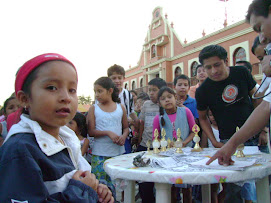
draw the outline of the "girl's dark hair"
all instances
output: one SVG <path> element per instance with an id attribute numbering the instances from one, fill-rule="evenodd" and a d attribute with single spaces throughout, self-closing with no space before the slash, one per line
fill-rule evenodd
<path id="1" fill-rule="evenodd" d="M 159 102 L 160 98 L 164 92 L 167 92 L 174 95 L 175 96 L 176 94 L 173 89 L 167 86 L 165 86 L 161 88 L 158 93 L 158 100 Z M 161 123 L 163 127 L 165 125 L 165 121 L 163 117 L 164 113 L 164 111 L 163 107 L 160 106 L 159 111 L 161 119 Z"/>
<path id="2" fill-rule="evenodd" d="M 12 96 L 10 97 L 9 98 L 5 100 L 3 107 L 4 114 L 6 115 L 6 109 L 9 102 L 10 101 L 14 99 L 15 99 L 17 98 Z"/>
<path id="3" fill-rule="evenodd" d="M 107 90 L 109 90 L 111 88 L 113 89 L 112 98 L 113 101 L 119 103 L 120 103 L 119 95 L 119 91 L 117 87 L 115 85 L 113 81 L 108 77 L 101 77 L 95 81 L 94 84 L 95 85 L 99 85 L 106 89 Z"/>
<path id="4" fill-rule="evenodd" d="M 260 44 L 259 36 L 257 36 L 254 40 L 251 50 L 251 51 L 255 56 L 255 51 L 256 49 Z"/>
<path id="5" fill-rule="evenodd" d="M 79 127 L 80 135 L 81 135 L 86 138 L 87 137 L 87 133 L 88 129 L 87 131 L 86 117 L 81 113 L 79 112 L 78 111 L 73 119 L 77 124 L 78 129 Z"/>

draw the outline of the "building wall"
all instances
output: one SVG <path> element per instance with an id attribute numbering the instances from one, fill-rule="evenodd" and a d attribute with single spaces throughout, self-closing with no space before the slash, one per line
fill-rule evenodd
<path id="1" fill-rule="evenodd" d="M 172 82 L 174 78 L 174 71 L 178 66 L 182 69 L 182 73 L 192 77 L 191 66 L 195 61 L 198 62 L 198 56 L 200 51 L 206 46 L 213 44 L 218 44 L 224 47 L 228 51 L 229 65 L 234 65 L 233 55 L 238 48 L 242 47 L 245 51 L 247 59 L 253 66 L 253 75 L 258 75 L 257 79 L 260 79 L 261 72 L 259 69 L 258 59 L 252 54 L 250 50 L 254 40 L 257 35 L 252 29 L 244 20 L 207 35 L 191 42 L 186 43 L 181 41 L 180 38 L 174 29 L 174 25 L 168 23 L 167 18 L 163 16 L 163 9 L 160 7 L 156 7 L 153 12 L 153 18 L 143 45 L 142 53 L 139 53 L 140 58 L 137 66 L 126 70 L 126 76 L 125 81 L 129 83 L 129 89 L 131 89 L 132 81 L 137 81 L 137 86 L 138 88 L 140 83 L 139 78 L 143 78 L 143 84 L 147 86 L 147 82 L 158 75 L 167 81 L 165 82 Z M 155 45 L 156 55 L 152 58 L 152 46 Z"/>

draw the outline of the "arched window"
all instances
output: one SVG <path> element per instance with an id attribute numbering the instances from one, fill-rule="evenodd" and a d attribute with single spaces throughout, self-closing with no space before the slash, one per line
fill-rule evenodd
<path id="1" fill-rule="evenodd" d="M 176 77 L 182 74 L 182 69 L 178 66 L 175 70 L 175 77 Z"/>
<path id="2" fill-rule="evenodd" d="M 128 86 L 127 82 L 124 87 L 126 90 Z"/>
<path id="3" fill-rule="evenodd" d="M 241 47 L 237 48 L 234 52 L 233 57 L 233 62 L 235 66 L 236 62 L 241 61 L 245 61 L 247 60 L 246 53 L 245 49 Z"/>
<path id="4" fill-rule="evenodd" d="M 151 50 L 151 58 L 154 58 L 156 55 L 156 46 L 154 45 L 152 45 Z"/>
<path id="5" fill-rule="evenodd" d="M 134 80 L 132 83 L 132 90 L 135 90 L 136 87 L 135 82 Z"/>
<path id="6" fill-rule="evenodd" d="M 197 73 L 196 72 L 196 67 L 198 66 L 198 62 L 194 61 L 191 66 L 191 77 L 195 77 Z"/>
<path id="7" fill-rule="evenodd" d="M 143 78 L 141 78 L 140 81 L 140 88 L 144 87 L 143 86 Z"/>

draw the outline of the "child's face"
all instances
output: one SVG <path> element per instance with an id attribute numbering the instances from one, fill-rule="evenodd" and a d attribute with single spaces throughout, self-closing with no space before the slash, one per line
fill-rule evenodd
<path id="1" fill-rule="evenodd" d="M 124 78 L 124 76 L 115 72 L 113 72 L 113 74 L 109 77 L 114 83 L 119 90 L 122 90 L 123 86 Z"/>
<path id="2" fill-rule="evenodd" d="M 95 98 L 99 103 L 103 103 L 108 101 L 111 97 L 112 99 L 112 90 L 113 92 L 112 88 L 108 90 L 100 85 L 94 85 Z"/>
<path id="3" fill-rule="evenodd" d="M 148 85 L 148 92 L 150 99 L 153 103 L 157 103 L 157 100 L 159 89 L 157 86 L 153 85 Z"/>
<path id="4" fill-rule="evenodd" d="M 28 109 L 29 113 L 31 119 L 38 122 L 44 131 L 52 135 L 58 134 L 60 127 L 65 125 L 72 120 L 75 115 L 77 108 L 77 74 L 74 68 L 69 64 L 65 62 L 61 61 L 53 61 L 45 63 L 41 66 L 37 74 L 36 79 L 32 82 L 31 87 L 31 92 L 30 96 L 26 95 L 26 101 L 21 100 Z"/>
<path id="5" fill-rule="evenodd" d="M 141 109 L 143 105 L 144 101 L 141 99 L 137 99 L 135 106 L 135 110 L 138 112 L 141 112 Z"/>
<path id="6" fill-rule="evenodd" d="M 5 110 L 6 112 L 5 116 L 7 117 L 8 115 L 16 111 L 17 111 L 18 108 L 20 108 L 19 101 L 18 103 L 17 99 L 11 99 L 13 100 L 9 100 Z"/>
<path id="7" fill-rule="evenodd" d="M 173 96 L 173 94 L 166 91 L 165 90 L 159 99 L 159 102 L 162 107 L 166 110 L 168 110 L 175 109 L 176 107 L 176 99 L 174 94 Z"/>
<path id="8" fill-rule="evenodd" d="M 80 133 L 80 131 L 77 124 L 75 120 L 71 120 L 71 121 L 67 123 L 67 125 L 70 129 L 74 131 L 76 135 L 79 135 Z"/>
<path id="9" fill-rule="evenodd" d="M 208 76 L 206 71 L 205 71 L 204 67 L 199 67 L 197 70 L 196 78 L 200 81 L 204 81 Z"/>
<path id="10" fill-rule="evenodd" d="M 216 122 L 214 117 L 211 111 L 209 109 L 208 114 L 208 116 L 211 123 L 215 125 L 216 125 Z"/>
<path id="11" fill-rule="evenodd" d="M 175 87 L 176 93 L 177 95 L 181 96 L 185 96 L 187 95 L 190 88 L 189 85 L 188 80 L 184 79 L 178 79 Z"/>

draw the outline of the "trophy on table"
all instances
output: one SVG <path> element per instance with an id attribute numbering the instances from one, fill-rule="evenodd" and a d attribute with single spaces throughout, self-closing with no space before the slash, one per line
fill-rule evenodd
<path id="1" fill-rule="evenodd" d="M 170 138 L 168 138 L 167 141 L 167 149 L 170 149 L 171 147 L 171 142 L 172 142 Z"/>
<path id="2" fill-rule="evenodd" d="M 153 153 L 157 154 L 161 151 L 159 151 L 160 143 L 158 139 L 158 130 L 156 129 L 155 128 L 154 135 L 155 138 L 152 143 L 153 147 Z"/>
<path id="3" fill-rule="evenodd" d="M 151 147 L 151 140 L 147 140 L 146 144 L 147 148 L 147 154 L 151 154 L 150 145 Z"/>
<path id="4" fill-rule="evenodd" d="M 199 144 L 200 140 L 200 138 L 198 134 L 200 130 L 199 126 L 196 124 L 192 127 L 192 131 L 196 134 L 195 135 L 193 139 L 194 143 L 195 141 L 195 145 L 194 148 L 190 151 L 195 152 L 199 152 L 203 150 L 200 146 Z"/>
<path id="5" fill-rule="evenodd" d="M 182 148 L 183 143 L 181 137 L 181 132 L 179 128 L 177 130 L 177 139 L 175 143 L 176 151 L 176 153 L 183 153 Z"/>
<path id="6" fill-rule="evenodd" d="M 237 147 L 237 151 L 236 156 L 238 158 L 244 158 L 245 156 L 243 152 L 244 148 L 244 144 L 243 143 L 241 144 Z M 239 127 L 236 127 L 236 132 L 240 131 L 239 130 Z"/>
<path id="7" fill-rule="evenodd" d="M 162 139 L 160 140 L 161 146 L 161 151 L 164 152 L 168 149 L 167 148 L 168 143 L 165 138 L 166 134 L 165 130 L 163 127 L 161 133 Z"/>

